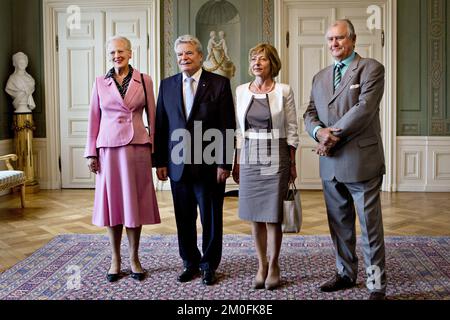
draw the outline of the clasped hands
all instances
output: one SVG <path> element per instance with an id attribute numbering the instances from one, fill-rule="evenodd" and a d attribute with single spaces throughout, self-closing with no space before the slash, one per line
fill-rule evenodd
<path id="1" fill-rule="evenodd" d="M 331 150 L 340 140 L 340 138 L 334 135 L 334 132 L 338 132 L 342 130 L 338 128 L 334 128 L 330 127 L 331 128 L 323 128 L 318 130 L 316 134 L 316 138 L 319 140 L 319 144 L 316 146 L 315 151 L 319 156 L 330 156 L 331 154 Z"/>

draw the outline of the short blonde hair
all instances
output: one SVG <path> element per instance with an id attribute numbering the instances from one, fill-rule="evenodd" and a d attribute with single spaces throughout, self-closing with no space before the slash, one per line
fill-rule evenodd
<path id="1" fill-rule="evenodd" d="M 253 56 L 257 54 L 262 53 L 269 59 L 270 65 L 270 69 L 272 78 L 274 78 L 278 76 L 279 72 L 281 69 L 282 64 L 277 51 L 276 48 L 269 44 L 265 43 L 259 43 L 254 47 L 249 50 L 249 63 L 250 63 Z M 249 64 L 249 74 L 250 76 L 254 76 L 251 69 L 251 64 Z"/>

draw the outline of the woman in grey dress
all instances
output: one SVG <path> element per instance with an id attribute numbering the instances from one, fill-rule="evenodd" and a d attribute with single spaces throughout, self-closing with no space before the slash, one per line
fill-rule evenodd
<path id="1" fill-rule="evenodd" d="M 236 89 L 237 149 L 233 171 L 233 178 L 239 185 L 239 218 L 252 222 L 252 233 L 254 238 L 259 267 L 252 286 L 257 289 L 265 288 L 271 290 L 279 286 L 280 280 L 279 256 L 282 242 L 282 236 L 283 200 L 287 192 L 289 181 L 297 178 L 295 159 L 295 152 L 299 142 L 296 111 L 292 89 L 286 84 L 276 83 L 274 79 L 278 74 L 281 67 L 281 62 L 275 48 L 268 44 L 259 44 L 249 51 L 250 74 L 255 77 L 252 82 L 241 85 Z"/>

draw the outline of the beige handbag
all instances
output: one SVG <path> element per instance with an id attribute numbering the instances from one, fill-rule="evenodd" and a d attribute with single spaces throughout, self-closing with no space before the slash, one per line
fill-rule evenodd
<path id="1" fill-rule="evenodd" d="M 295 182 L 290 182 L 287 194 L 283 202 L 283 213 L 282 232 L 287 233 L 296 233 L 300 232 L 302 223 L 302 210 L 300 196 L 300 191 L 296 189 Z"/>

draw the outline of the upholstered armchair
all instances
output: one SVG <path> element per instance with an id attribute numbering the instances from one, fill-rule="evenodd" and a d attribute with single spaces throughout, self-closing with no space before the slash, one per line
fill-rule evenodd
<path id="1" fill-rule="evenodd" d="M 23 209 L 25 206 L 25 184 L 26 178 L 23 171 L 19 171 L 15 170 L 11 164 L 10 160 L 15 161 L 17 160 L 17 155 L 13 154 L 8 155 L 0 156 L 0 161 L 5 161 L 7 170 L 0 170 L 0 192 L 3 191 L 20 186 L 21 190 L 20 194 L 21 200 L 21 205 Z"/>

